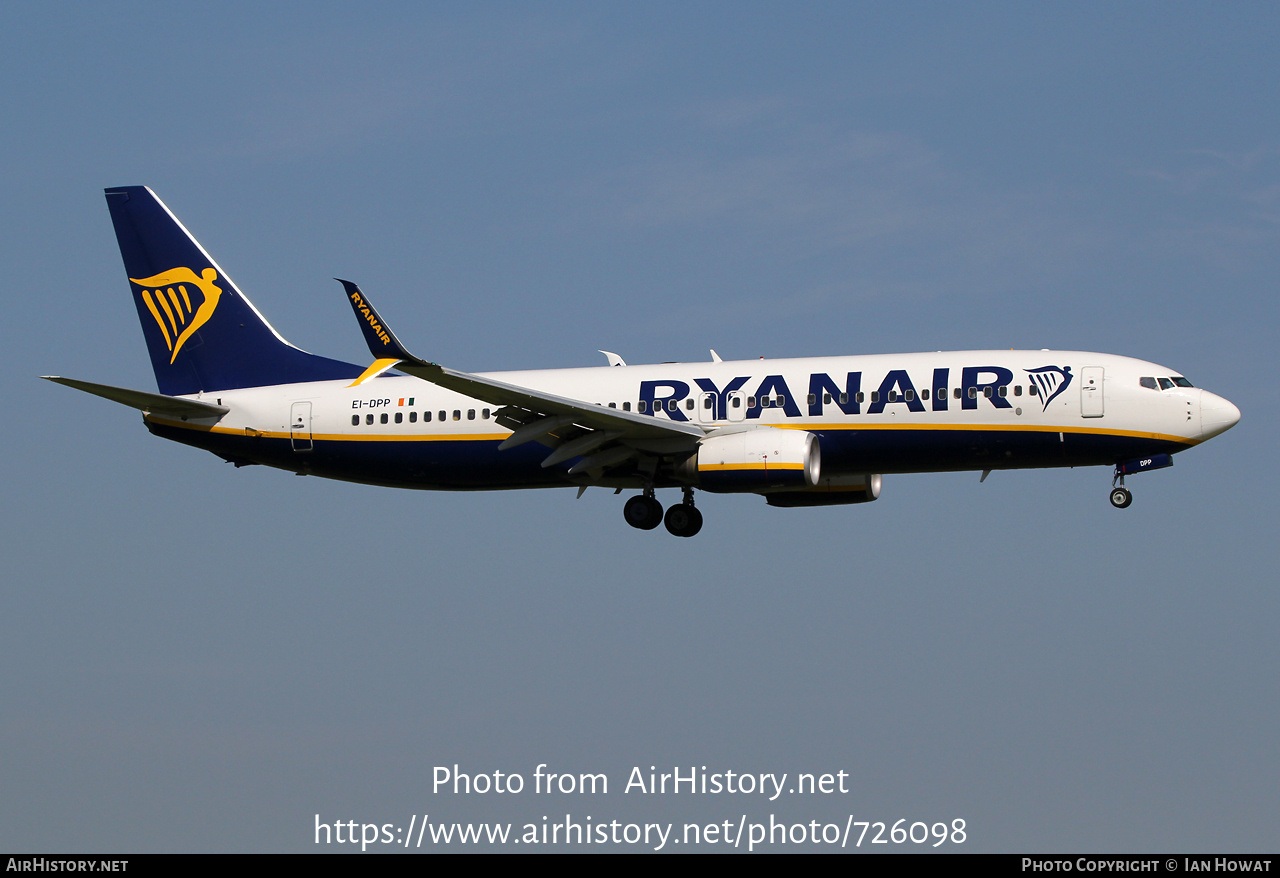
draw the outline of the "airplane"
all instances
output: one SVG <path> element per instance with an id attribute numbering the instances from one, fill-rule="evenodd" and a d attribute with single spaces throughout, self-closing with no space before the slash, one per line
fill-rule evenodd
<path id="1" fill-rule="evenodd" d="M 340 280 L 373 358 L 367 367 L 307 353 L 285 341 L 150 188 L 133 186 L 104 190 L 158 386 L 156 394 L 50 375 L 41 377 L 140 410 L 150 433 L 214 453 L 237 466 L 259 464 L 309 475 L 398 488 L 473 490 L 567 487 L 638 491 L 624 503 L 624 519 L 633 527 L 691 538 L 703 527 L 694 492 L 757 494 L 773 507 L 815 507 L 870 502 L 880 497 L 883 474 L 925 472 L 994 470 L 1112 465 L 1111 505 L 1125 509 L 1133 501 L 1124 477 L 1173 465 L 1172 456 L 1236 425 L 1241 411 L 1228 400 L 1194 386 L 1178 371 L 1138 359 L 1098 353 L 1042 350 L 976 351 L 725 361 L 711 350 L 712 362 L 628 366 L 619 355 L 605 351 L 608 366 L 499 373 L 465 373 L 415 356 L 403 345 L 355 282 Z M 682 500 L 664 509 L 655 491 L 679 488 Z"/>

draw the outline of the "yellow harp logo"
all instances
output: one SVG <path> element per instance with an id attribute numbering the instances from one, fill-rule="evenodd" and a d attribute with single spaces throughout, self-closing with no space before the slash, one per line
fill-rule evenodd
<path id="1" fill-rule="evenodd" d="M 147 278 L 129 280 L 142 287 L 142 298 L 157 324 L 171 352 L 171 365 L 187 339 L 209 320 L 217 306 L 222 289 L 214 284 L 218 274 L 211 268 L 205 268 L 199 277 L 188 267 L 178 267 Z M 188 285 L 202 297 L 194 307 Z"/>

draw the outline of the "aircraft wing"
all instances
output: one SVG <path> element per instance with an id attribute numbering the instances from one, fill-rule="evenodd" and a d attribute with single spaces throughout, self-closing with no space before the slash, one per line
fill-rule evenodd
<path id="1" fill-rule="evenodd" d="M 577 424 L 595 430 L 622 431 L 630 437 L 658 438 L 684 436 L 700 440 L 706 432 L 695 424 L 661 420 L 645 415 L 600 406 L 502 382 L 481 376 L 457 371 L 429 362 L 402 360 L 395 369 L 449 389 L 500 406 L 516 407 L 544 415 L 572 416 Z"/>
<path id="2" fill-rule="evenodd" d="M 498 422 L 515 430 L 503 444 L 504 448 L 530 441 L 552 440 L 558 444 L 543 465 L 548 466 L 578 455 L 586 458 L 569 473 L 614 465 L 637 455 L 624 455 L 616 448 L 610 450 L 605 446 L 622 446 L 670 453 L 693 448 L 706 433 L 700 426 L 601 406 L 452 369 L 415 357 L 399 342 L 355 283 L 339 279 L 344 287 L 370 349 L 378 363 L 445 388 L 499 406 Z"/>
<path id="3" fill-rule="evenodd" d="M 40 376 L 47 380 L 82 391 L 152 414 L 176 417 L 219 418 L 230 410 L 226 407 L 206 402 L 99 384 L 56 376 Z"/>

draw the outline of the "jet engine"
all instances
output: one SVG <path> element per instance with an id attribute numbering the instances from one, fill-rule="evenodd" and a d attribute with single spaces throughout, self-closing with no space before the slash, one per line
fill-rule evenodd
<path id="1" fill-rule="evenodd" d="M 820 476 L 820 448 L 818 438 L 811 432 L 760 426 L 716 431 L 699 441 L 697 452 L 680 466 L 680 474 L 707 491 L 724 493 L 755 492 L 789 488 L 798 490 L 818 485 Z"/>
<path id="2" fill-rule="evenodd" d="M 880 495 L 882 480 L 881 474 L 861 474 L 857 475 L 823 478 L 814 486 L 804 490 L 764 493 L 768 505 L 778 507 L 804 507 L 840 505 L 875 501 Z"/>

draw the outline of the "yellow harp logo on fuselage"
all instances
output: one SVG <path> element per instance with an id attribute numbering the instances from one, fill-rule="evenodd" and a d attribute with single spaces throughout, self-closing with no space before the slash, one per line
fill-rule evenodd
<path id="1" fill-rule="evenodd" d="M 218 273 L 212 268 L 205 268 L 199 277 L 189 267 L 177 267 L 147 278 L 129 280 L 143 288 L 141 293 L 144 303 L 154 318 L 171 353 L 171 365 L 183 345 L 212 315 L 217 306 L 222 289 L 214 284 Z M 198 292 L 202 298 L 193 308 L 191 292 Z"/>

